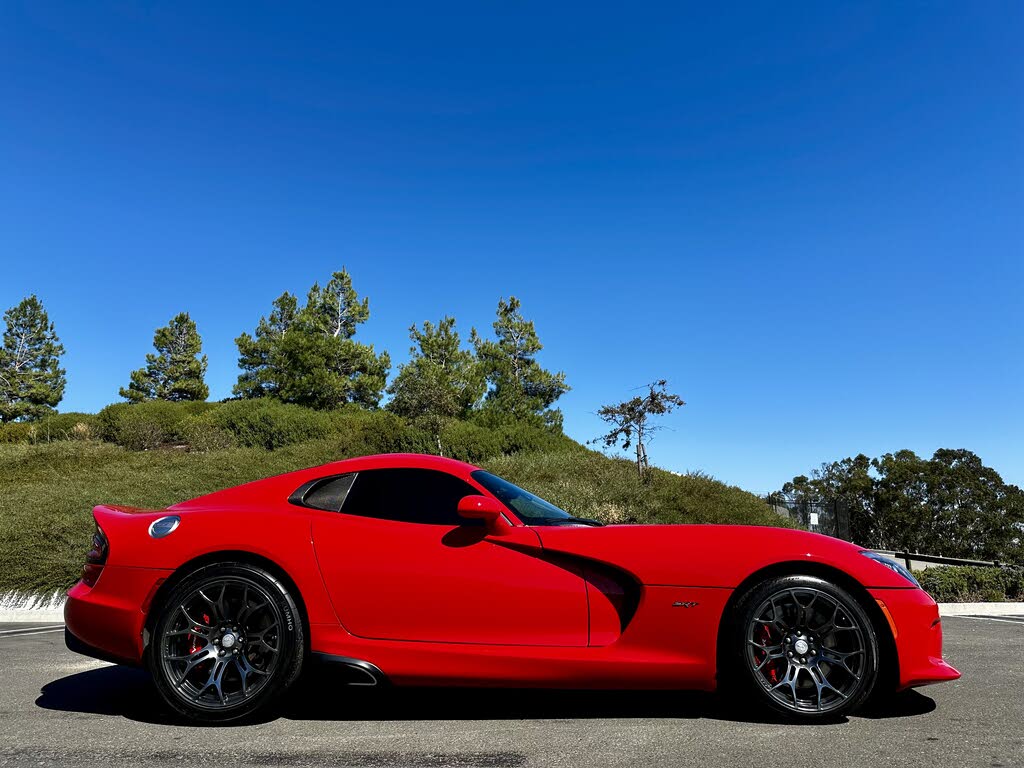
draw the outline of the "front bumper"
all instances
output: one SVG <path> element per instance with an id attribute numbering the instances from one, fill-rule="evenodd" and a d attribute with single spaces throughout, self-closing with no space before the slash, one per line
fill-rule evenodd
<path id="1" fill-rule="evenodd" d="M 95 585 L 91 587 L 82 582 L 77 583 L 69 592 L 64 611 L 66 630 L 66 644 L 73 651 L 109 661 L 136 665 L 141 663 L 144 650 L 143 631 L 148 607 L 160 585 L 174 571 L 168 570 L 114 566 L 105 565 Z"/>
<path id="2" fill-rule="evenodd" d="M 942 630 L 937 603 L 922 589 L 909 588 L 905 589 L 874 589 L 869 591 L 889 620 L 894 632 L 899 664 L 899 690 L 958 679 L 962 675 L 942 658 Z"/>

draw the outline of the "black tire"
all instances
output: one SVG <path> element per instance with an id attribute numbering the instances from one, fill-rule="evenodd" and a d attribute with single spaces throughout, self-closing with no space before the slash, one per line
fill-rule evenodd
<path id="1" fill-rule="evenodd" d="M 874 626 L 860 602 L 842 588 L 826 580 L 812 576 L 796 575 L 770 579 L 751 588 L 742 596 L 730 618 L 719 668 L 722 686 L 741 701 L 753 701 L 791 719 L 814 721 L 838 719 L 854 711 L 868 699 L 878 678 L 879 645 Z"/>
<path id="2" fill-rule="evenodd" d="M 179 582 L 162 602 L 154 622 L 147 660 L 156 687 L 165 702 L 177 713 L 194 722 L 217 723 L 243 719 L 268 708 L 298 677 L 303 666 L 305 642 L 303 622 L 295 601 L 284 582 L 265 569 L 245 563 L 227 562 L 202 567 Z"/>

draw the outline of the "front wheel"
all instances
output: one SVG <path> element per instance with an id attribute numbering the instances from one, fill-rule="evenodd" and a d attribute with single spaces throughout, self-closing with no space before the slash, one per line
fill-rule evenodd
<path id="1" fill-rule="evenodd" d="M 808 720 L 834 718 L 850 713 L 869 697 L 878 676 L 879 656 L 878 643 L 872 622 L 858 601 L 842 588 L 823 579 L 807 576 L 790 576 L 769 580 L 752 588 L 740 601 L 732 632 L 732 663 L 740 667 L 735 676 L 740 688 L 745 688 L 764 704 L 791 717 Z"/>
<path id="2" fill-rule="evenodd" d="M 163 699 L 177 712 L 194 721 L 221 722 L 242 718 L 268 705 L 298 677 L 302 665 L 304 645 L 303 626 L 293 597 L 281 581 L 264 569 L 244 563 L 224 563 L 204 567 L 187 577 L 170 592 L 155 621 L 148 659 L 154 682 Z"/>

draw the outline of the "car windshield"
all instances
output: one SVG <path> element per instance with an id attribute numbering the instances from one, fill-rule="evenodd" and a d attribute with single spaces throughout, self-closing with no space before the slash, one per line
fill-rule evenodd
<path id="1" fill-rule="evenodd" d="M 482 470 L 477 470 L 470 476 L 517 514 L 523 522 L 529 525 L 557 525 L 567 521 L 576 520 L 570 514 L 539 497 L 501 478 Z"/>

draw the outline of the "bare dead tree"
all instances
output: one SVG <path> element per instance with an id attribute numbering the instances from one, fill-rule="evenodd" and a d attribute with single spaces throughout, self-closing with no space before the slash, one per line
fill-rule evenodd
<path id="1" fill-rule="evenodd" d="M 629 450 L 631 446 L 635 447 L 637 472 L 642 481 L 647 480 L 649 468 L 647 446 L 654 432 L 660 430 L 662 426 L 649 423 L 651 417 L 664 415 L 685 404 L 681 397 L 666 391 L 667 381 L 663 379 L 647 385 L 648 393 L 643 396 L 638 396 L 618 404 L 602 406 L 596 414 L 613 427 L 610 432 L 590 442 L 601 442 L 608 448 L 621 444 L 623 450 Z"/>

